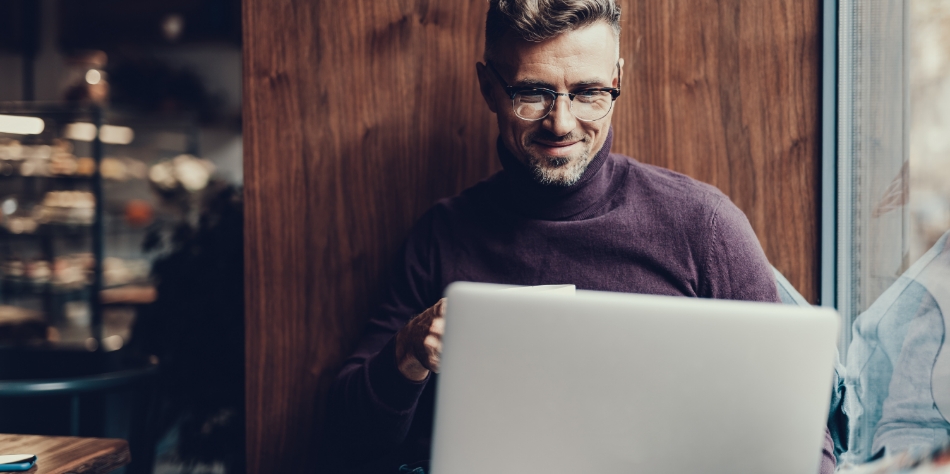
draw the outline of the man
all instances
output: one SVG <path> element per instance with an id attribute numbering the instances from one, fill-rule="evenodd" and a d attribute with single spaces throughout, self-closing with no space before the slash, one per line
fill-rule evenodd
<path id="1" fill-rule="evenodd" d="M 445 301 L 440 299 L 445 287 L 457 280 L 528 285 L 571 283 L 580 289 L 778 302 L 778 295 L 770 267 L 745 216 L 718 190 L 679 174 L 611 153 L 613 105 L 620 93 L 624 61 L 619 56 L 620 10 L 613 0 L 491 0 L 487 19 L 485 62 L 475 65 L 482 94 L 499 125 L 498 151 L 504 170 L 430 209 L 414 227 L 403 248 L 380 312 L 369 322 L 356 352 L 346 361 L 332 389 L 328 412 L 334 453 L 369 472 L 395 472 L 398 466 L 428 459 L 432 424 L 433 396 L 438 370 Z M 835 464 L 827 440 L 822 472 L 831 472 Z"/>

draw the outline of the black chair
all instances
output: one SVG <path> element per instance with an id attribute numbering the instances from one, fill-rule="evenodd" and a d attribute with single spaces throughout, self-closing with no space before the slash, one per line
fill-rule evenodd
<path id="1" fill-rule="evenodd" d="M 153 395 L 160 364 L 153 360 L 121 368 L 83 375 L 32 379 L 0 380 L 0 412 L 8 406 L 1 400 L 18 399 L 23 400 L 28 409 L 37 411 L 35 415 L 19 413 L 21 419 L 36 416 L 37 422 L 35 429 L 29 429 L 33 434 L 62 435 L 56 428 L 50 428 L 48 421 L 44 424 L 43 417 L 59 417 L 61 412 L 56 409 L 64 399 L 68 400 L 69 436 L 104 436 L 102 428 L 92 427 L 86 430 L 82 425 L 84 419 L 89 420 L 89 416 L 83 417 L 84 401 L 94 406 L 88 407 L 94 417 L 101 419 L 108 410 L 116 411 L 117 407 L 109 405 L 110 396 L 123 396 L 129 402 L 127 407 L 128 439 L 133 462 L 125 469 L 128 474 L 151 473 L 154 461 L 155 437 L 153 426 L 154 406 L 157 401 Z M 29 354 L 21 354 L 22 360 L 30 360 Z M 8 407 L 14 410 L 24 408 Z"/>

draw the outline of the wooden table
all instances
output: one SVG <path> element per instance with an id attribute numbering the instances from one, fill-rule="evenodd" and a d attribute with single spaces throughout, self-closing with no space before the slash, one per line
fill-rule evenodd
<path id="1" fill-rule="evenodd" d="M 113 439 L 0 434 L 0 454 L 35 454 L 37 458 L 36 466 L 25 472 L 31 474 L 101 474 L 110 472 L 129 463 L 131 458 L 127 440 Z"/>

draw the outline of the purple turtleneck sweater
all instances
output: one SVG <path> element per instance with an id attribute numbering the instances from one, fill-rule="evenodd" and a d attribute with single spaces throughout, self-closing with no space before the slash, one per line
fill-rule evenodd
<path id="1" fill-rule="evenodd" d="M 429 459 L 436 374 L 421 382 L 408 381 L 396 368 L 393 335 L 413 317 L 436 303 L 451 282 L 468 281 L 523 285 L 574 284 L 578 289 L 756 301 L 779 302 L 770 266 L 744 214 L 718 189 L 677 173 L 611 153 L 612 131 L 578 182 L 566 188 L 537 184 L 528 170 L 499 141 L 498 150 L 503 170 L 454 197 L 439 201 L 415 224 L 399 255 L 379 312 L 370 320 L 355 353 L 347 359 L 331 391 L 328 412 L 328 439 L 334 454 L 355 472 L 395 472 L 399 465 Z M 821 473 L 832 473 L 834 468 L 831 439 L 827 434 Z"/>

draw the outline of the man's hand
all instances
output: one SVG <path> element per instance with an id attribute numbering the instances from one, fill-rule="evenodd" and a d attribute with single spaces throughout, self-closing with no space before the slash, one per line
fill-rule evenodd
<path id="1" fill-rule="evenodd" d="M 398 370 L 408 379 L 414 381 L 423 381 L 431 371 L 438 373 L 442 346 L 442 338 L 444 327 L 444 316 L 446 304 L 446 299 L 442 298 L 434 305 L 415 317 L 396 334 L 395 348 Z"/>

